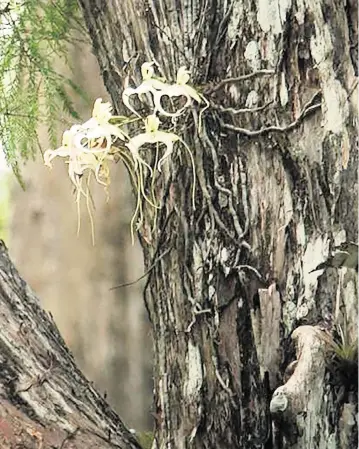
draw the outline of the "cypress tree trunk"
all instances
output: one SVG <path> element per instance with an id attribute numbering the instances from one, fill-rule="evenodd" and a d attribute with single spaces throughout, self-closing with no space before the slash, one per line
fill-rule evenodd
<path id="1" fill-rule="evenodd" d="M 121 95 L 126 75 L 138 83 L 141 62 L 156 59 L 166 78 L 173 80 L 181 64 L 191 69 L 195 86 L 200 86 L 211 105 L 204 115 L 204 125 L 199 132 L 197 111 L 189 112 L 183 137 L 194 153 L 197 179 L 195 211 L 191 204 L 192 170 L 186 155 L 171 158 L 156 192 L 164 205 L 159 212 L 156 232 L 149 233 L 153 213 L 147 209 L 145 229 L 140 236 L 147 268 L 152 268 L 144 296 L 153 328 L 155 361 L 156 448 L 347 448 L 356 447 L 357 388 L 328 369 L 325 341 L 339 322 L 350 340 L 356 336 L 357 275 L 353 269 L 333 268 L 310 272 L 330 256 L 335 247 L 347 241 L 356 241 L 357 205 L 356 197 L 357 175 L 356 127 L 357 107 L 357 46 L 356 3 L 335 0 L 271 1 L 253 0 L 205 1 L 112 1 L 80 0 L 107 89 L 118 112 L 121 108 Z"/>

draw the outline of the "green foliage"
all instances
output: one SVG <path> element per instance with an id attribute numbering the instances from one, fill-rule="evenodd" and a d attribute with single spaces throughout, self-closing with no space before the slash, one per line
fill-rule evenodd
<path id="1" fill-rule="evenodd" d="M 78 5 L 76 0 L 12 0 L 5 2 L 0 0 L 0 137 L 7 161 L 12 167 L 19 180 L 20 178 L 19 162 L 34 156 L 39 146 L 37 131 L 39 125 L 44 124 L 49 134 L 51 145 L 55 146 L 56 123 L 61 120 L 78 117 L 68 94 L 68 90 L 80 92 L 71 81 L 53 69 L 54 61 L 62 57 L 66 63 L 67 44 L 73 39 L 73 30 L 82 28 L 77 19 Z"/>
<path id="2" fill-rule="evenodd" d="M 336 358 L 343 363 L 357 363 L 358 349 L 358 342 L 357 337 L 351 338 L 346 326 L 343 329 L 340 325 L 336 325 L 336 335 L 332 340 L 328 340 L 330 350 L 334 356 Z"/>
<path id="3" fill-rule="evenodd" d="M 139 442 L 143 449 L 151 449 L 154 438 L 154 436 L 153 432 L 148 431 L 146 432 L 140 432 L 137 434 L 137 438 Z"/>
<path id="4" fill-rule="evenodd" d="M 356 334 L 354 337 L 350 334 L 347 326 L 345 322 L 343 327 L 338 324 L 335 327 L 333 335 L 325 334 L 323 338 L 327 345 L 327 365 L 329 369 L 340 382 L 344 384 L 348 384 L 357 383 L 358 359 L 358 340 Z"/>

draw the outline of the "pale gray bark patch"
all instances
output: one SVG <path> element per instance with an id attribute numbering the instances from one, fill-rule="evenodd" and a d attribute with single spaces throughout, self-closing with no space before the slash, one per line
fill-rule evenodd
<path id="1" fill-rule="evenodd" d="M 286 19 L 286 15 L 292 4 L 292 0 L 258 0 L 258 9 L 257 18 L 260 26 L 263 32 L 272 32 L 275 36 L 283 32 L 283 27 Z"/>
<path id="2" fill-rule="evenodd" d="M 279 371 L 282 358 L 280 321 L 281 323 L 281 306 L 280 295 L 274 283 L 267 289 L 258 289 L 259 307 L 256 313 L 252 311 L 252 320 L 253 332 L 258 355 L 258 359 L 260 366 L 261 374 L 263 379 L 266 372 L 268 373 L 271 388 L 273 389 L 278 385 L 279 379 Z"/>
<path id="3" fill-rule="evenodd" d="M 297 362 L 293 373 L 285 384 L 276 389 L 271 400 L 270 408 L 275 420 L 280 416 L 281 427 L 286 433 L 284 422 L 288 423 L 287 433 L 286 437 L 293 448 L 301 448 L 306 443 L 309 447 L 317 447 L 324 448 L 328 435 L 322 432 L 326 425 L 326 418 L 321 412 L 324 393 L 325 353 L 325 345 L 319 334 L 320 330 L 310 326 L 300 326 L 293 332 L 292 337 L 295 343 Z M 318 440 L 322 442 L 316 446 Z M 312 428 L 308 433 L 308 427 Z"/>

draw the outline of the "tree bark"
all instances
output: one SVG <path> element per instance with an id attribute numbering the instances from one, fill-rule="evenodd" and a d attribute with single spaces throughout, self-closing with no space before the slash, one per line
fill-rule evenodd
<path id="1" fill-rule="evenodd" d="M 43 311 L 36 296 L 19 274 L 11 261 L 4 243 L 0 240 L 0 315 L 1 319 L 0 350 L 0 448 L 5 449 L 23 448 L 30 449 L 76 449 L 102 448 L 140 449 L 140 447 L 117 415 L 83 375 L 76 365 L 72 356 L 61 337 L 51 315 Z"/>
<path id="2" fill-rule="evenodd" d="M 352 339 L 356 334 L 357 274 L 346 268 L 312 271 L 329 256 L 334 247 L 345 241 L 357 241 L 357 155 L 356 146 L 357 100 L 356 55 L 357 49 L 356 2 L 335 0 L 271 1 L 192 1 L 80 0 L 105 83 L 116 109 L 121 111 L 121 94 L 126 75 L 139 84 L 139 66 L 146 60 L 156 60 L 167 79 L 174 80 L 178 68 L 183 64 L 192 70 L 195 85 L 201 89 L 212 105 L 205 114 L 203 130 L 198 132 L 198 110 L 188 114 L 183 137 L 195 154 L 197 182 L 196 210 L 192 210 L 190 194 L 192 183 L 190 164 L 185 155 L 172 159 L 157 188 L 163 205 L 158 218 L 158 231 L 150 234 L 151 212 L 147 210 L 145 229 L 140 235 L 147 268 L 156 263 L 150 274 L 145 297 L 154 335 L 155 370 L 156 448 L 190 448 L 356 448 L 357 390 L 345 384 L 346 394 L 339 399 L 340 385 L 331 378 L 321 333 L 332 332 L 334 324 L 347 320 L 347 330 Z"/>

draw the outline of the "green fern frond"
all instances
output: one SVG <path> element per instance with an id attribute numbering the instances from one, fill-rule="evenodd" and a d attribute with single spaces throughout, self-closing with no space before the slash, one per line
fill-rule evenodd
<path id="1" fill-rule="evenodd" d="M 80 118 L 79 114 L 78 114 L 73 105 L 73 103 L 69 97 L 63 85 L 56 85 L 55 88 L 56 93 L 61 100 L 64 112 L 65 112 L 69 115 L 74 119 L 79 120 Z"/>
<path id="2" fill-rule="evenodd" d="M 75 119 L 80 119 L 69 96 L 72 92 L 85 97 L 82 91 L 71 81 L 53 69 L 54 58 L 60 58 L 68 64 L 66 57 L 68 44 L 74 35 L 81 27 L 78 16 L 78 4 L 76 0 L 28 0 L 21 2 L 10 0 L 5 9 L 0 8 L 0 138 L 5 154 L 6 159 L 19 180 L 21 161 L 33 158 L 39 148 L 37 131 L 40 124 L 45 124 L 51 144 L 55 147 L 57 142 L 56 129 L 59 121 Z"/>
<path id="3" fill-rule="evenodd" d="M 326 333 L 322 333 L 322 337 L 326 345 L 326 357 L 327 367 L 337 381 L 347 387 L 357 384 L 358 358 L 358 341 L 357 337 L 350 334 L 347 327 L 345 318 L 343 328 L 340 324 L 336 324 L 332 334 Z"/>

